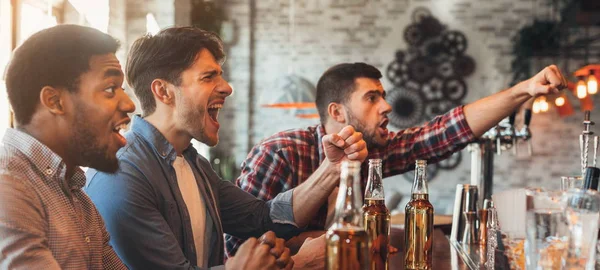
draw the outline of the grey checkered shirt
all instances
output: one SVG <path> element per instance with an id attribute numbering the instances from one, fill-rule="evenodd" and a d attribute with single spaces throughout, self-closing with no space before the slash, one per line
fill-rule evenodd
<path id="1" fill-rule="evenodd" d="M 78 167 L 74 174 L 68 181 L 68 186 L 63 189 L 66 167 L 61 158 L 46 146 L 28 134 L 14 129 L 7 129 L 3 139 L 3 144 L 0 148 L 0 269 L 127 269 L 109 244 L 109 236 L 100 215 L 89 198 L 81 189 L 85 183 L 85 176 L 82 170 Z M 63 190 L 70 190 L 71 195 L 67 195 Z"/>

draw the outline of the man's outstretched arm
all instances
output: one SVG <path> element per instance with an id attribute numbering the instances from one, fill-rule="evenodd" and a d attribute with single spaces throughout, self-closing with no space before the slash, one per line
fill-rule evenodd
<path id="1" fill-rule="evenodd" d="M 503 119 L 507 117 L 528 100 L 534 97 L 545 95 L 554 94 L 567 87 L 567 81 L 555 64 L 547 67 L 531 78 L 512 87 L 464 106 L 464 112 L 466 120 L 475 136 L 479 137 Z"/>

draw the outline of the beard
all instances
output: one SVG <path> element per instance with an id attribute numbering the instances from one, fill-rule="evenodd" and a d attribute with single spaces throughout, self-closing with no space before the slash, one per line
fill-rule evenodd
<path id="1" fill-rule="evenodd" d="M 175 104 L 177 112 L 177 116 L 182 123 L 183 127 L 187 130 L 192 138 L 210 147 L 215 146 L 218 142 L 218 136 L 216 141 L 207 133 L 205 120 L 208 115 L 208 111 L 206 107 L 195 106 L 189 99 L 187 99 L 181 94 L 183 90 L 177 88 L 178 91 L 175 96 Z"/>
<path id="2" fill-rule="evenodd" d="M 93 115 L 81 106 L 76 106 L 76 111 L 79 112 L 75 117 L 74 125 L 72 135 L 69 153 L 74 153 L 76 161 L 82 166 L 90 167 L 102 172 L 113 173 L 117 171 L 119 167 L 119 163 L 115 153 L 110 153 L 108 143 L 102 144 L 95 125 L 88 120 L 93 119 Z"/>
<path id="3" fill-rule="evenodd" d="M 382 144 L 377 141 L 376 137 L 377 127 L 373 130 L 368 129 L 366 124 L 358 119 L 355 115 L 349 107 L 348 110 L 348 119 L 347 124 L 353 126 L 356 131 L 361 132 L 363 136 L 363 140 L 367 143 L 367 149 L 377 148 L 386 146 L 388 144 Z"/>

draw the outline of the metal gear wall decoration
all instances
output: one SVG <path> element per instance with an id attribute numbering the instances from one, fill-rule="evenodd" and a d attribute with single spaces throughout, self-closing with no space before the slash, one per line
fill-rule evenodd
<path id="1" fill-rule="evenodd" d="M 465 54 L 468 47 L 468 41 L 464 33 L 451 29 L 443 24 L 425 7 L 418 7 L 413 10 L 411 17 L 412 21 L 403 31 L 403 37 L 408 47 L 404 50 L 397 50 L 394 59 L 387 67 L 386 73 L 388 80 L 395 86 L 388 94 L 388 101 L 392 107 L 390 115 L 390 124 L 400 129 L 412 127 L 419 124 L 462 104 L 464 98 L 468 92 L 468 87 L 464 79 L 475 71 L 476 65 L 473 58 Z M 461 161 L 461 153 L 457 152 L 448 160 L 436 166 L 436 170 L 451 170 L 457 167 Z"/>

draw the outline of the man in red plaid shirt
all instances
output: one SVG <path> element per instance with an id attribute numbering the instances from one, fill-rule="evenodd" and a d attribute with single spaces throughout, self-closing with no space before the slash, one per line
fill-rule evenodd
<path id="1" fill-rule="evenodd" d="M 264 140 L 253 148 L 242 165 L 242 173 L 235 183 L 242 189 L 263 200 L 270 200 L 280 193 L 293 188 L 314 177 L 322 177 L 312 189 L 328 189 L 331 184 L 337 185 L 339 178 L 339 167 L 331 166 L 324 154 L 322 139 L 324 135 L 337 133 L 349 124 L 359 131 L 367 145 L 369 159 L 375 158 L 383 160 L 383 176 L 387 177 L 403 173 L 412 169 L 416 159 L 424 159 L 431 163 L 439 161 L 462 149 L 517 109 L 530 98 L 541 95 L 553 94 L 566 87 L 566 80 L 555 65 L 547 67 L 533 77 L 510 88 L 464 106 L 460 106 L 420 126 L 402 130 L 396 133 L 388 131 L 387 126 L 389 122 L 388 115 L 392 109 L 385 99 L 386 93 L 380 81 L 382 76 L 379 70 L 372 66 L 364 63 L 347 63 L 334 66 L 325 72 L 319 80 L 317 86 L 316 103 L 320 118 L 320 125 L 280 132 Z M 311 235 L 310 231 L 324 231 L 328 214 L 328 202 L 324 202 L 317 216 L 307 228 L 307 236 Z M 242 241 L 226 234 L 226 247 L 228 255 L 233 255 Z M 366 184 L 367 162 L 363 162 L 363 190 Z M 331 181 L 330 176 L 334 176 L 335 181 Z"/>

